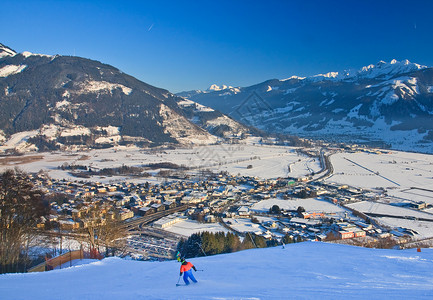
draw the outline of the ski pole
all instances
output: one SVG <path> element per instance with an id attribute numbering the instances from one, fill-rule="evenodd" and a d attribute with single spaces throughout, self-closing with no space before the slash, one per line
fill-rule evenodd
<path id="1" fill-rule="evenodd" d="M 178 285 L 181 277 L 180 275 L 176 284 L 177 285 Z"/>
<path id="2" fill-rule="evenodd" d="M 203 271 L 205 270 L 199 269 L 195 270 L 198 271 Z"/>

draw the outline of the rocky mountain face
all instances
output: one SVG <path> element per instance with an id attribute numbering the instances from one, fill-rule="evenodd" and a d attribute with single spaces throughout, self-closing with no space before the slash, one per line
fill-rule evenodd
<path id="1" fill-rule="evenodd" d="M 404 60 L 400 62 L 394 60 L 388 63 L 382 61 L 374 65 L 370 65 L 354 71 L 335 72 L 308 77 L 299 77 L 295 76 L 282 80 L 273 79 L 248 87 L 213 86 L 210 90 L 203 91 L 194 91 L 179 93 L 184 97 L 223 112 L 242 122 L 270 132 L 291 134 L 334 141 L 370 144 L 404 150 L 433 153 L 433 69 Z"/>
<path id="2" fill-rule="evenodd" d="M 205 144 L 214 143 L 221 137 L 238 137 L 249 132 L 249 129 L 228 117 L 212 109 L 174 95 L 166 90 L 154 87 L 138 80 L 109 65 L 83 58 L 59 55 L 53 56 L 34 54 L 28 52 L 18 53 L 0 43 L 0 152 L 11 150 L 48 150 L 87 147 L 107 147 L 119 144 L 134 144 L 148 146 L 167 144 Z"/>

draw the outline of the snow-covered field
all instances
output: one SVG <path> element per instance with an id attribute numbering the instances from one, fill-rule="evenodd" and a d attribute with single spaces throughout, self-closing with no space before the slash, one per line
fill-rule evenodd
<path id="1" fill-rule="evenodd" d="M 164 230 L 178 234 L 188 237 L 193 234 L 196 233 L 207 231 L 208 232 L 225 232 L 229 231 L 218 223 L 199 223 L 196 221 L 190 220 L 186 220 L 181 222 L 180 222 L 166 228 Z"/>
<path id="2" fill-rule="evenodd" d="M 90 166 L 94 168 L 103 168 L 118 167 L 123 165 L 132 166 L 139 166 L 145 164 L 161 162 L 172 162 L 178 165 L 184 165 L 190 167 L 209 169 L 216 171 L 228 171 L 229 173 L 260 177 L 265 179 L 285 176 L 298 177 L 307 175 L 312 171 L 320 171 L 320 163 L 316 160 L 296 153 L 295 148 L 289 147 L 245 144 L 233 145 L 223 144 L 210 146 L 197 146 L 193 148 L 183 148 L 172 150 L 146 150 L 134 147 L 121 147 L 83 152 L 27 154 L 16 158 L 12 157 L 0 158 L 0 170 L 17 167 L 28 172 L 37 172 L 41 170 L 47 171 L 51 178 L 75 180 L 68 172 L 57 168 L 65 163 Z M 102 177 L 94 176 L 90 180 L 105 182 L 125 180 L 132 181 L 135 179 L 121 177 Z M 44 157 L 41 159 L 30 159 L 40 155 Z M 288 164 L 291 164 L 291 172 L 288 173 Z M 145 178 L 138 181 L 153 181 Z M 247 168 L 250 164 L 253 168 Z M 29 161 L 25 160 L 30 157 Z"/>
<path id="3" fill-rule="evenodd" d="M 393 216 L 410 217 L 422 219 L 427 219 L 433 221 L 433 214 L 426 213 L 422 211 L 401 207 L 381 203 L 366 201 L 359 202 L 347 205 L 347 206 L 355 209 L 362 212 L 368 213 L 381 214 Z"/>
<path id="4" fill-rule="evenodd" d="M 334 174 L 326 181 L 342 184 L 346 184 L 357 187 L 370 189 L 378 187 L 390 189 L 390 193 L 406 189 L 412 187 L 431 188 L 433 185 L 433 155 L 414 153 L 393 151 L 388 154 L 350 153 L 339 153 L 331 156 L 331 162 L 334 168 Z"/>
<path id="5" fill-rule="evenodd" d="M 326 180 L 338 184 L 347 184 L 351 186 L 367 189 L 383 189 L 389 197 L 381 198 L 380 202 L 401 203 L 416 203 L 425 202 L 433 205 L 433 155 L 394 151 L 387 154 L 353 153 L 339 153 L 331 156 L 331 162 L 334 168 L 334 174 Z M 411 229 L 418 233 L 417 237 L 433 237 L 433 223 L 419 220 L 410 220 L 414 218 L 433 219 L 432 209 L 423 211 L 395 206 L 381 203 L 366 201 L 348 205 L 352 208 L 367 213 L 399 216 L 404 218 L 395 218 L 375 216 L 377 220 L 383 224 L 392 227 L 399 227 Z"/>
<path id="6" fill-rule="evenodd" d="M 382 215 L 384 216 L 375 216 L 374 218 L 384 225 L 394 228 L 398 227 L 410 229 L 417 233 L 417 238 L 429 238 L 433 237 L 433 214 L 423 211 L 390 205 L 381 203 L 363 201 L 357 203 L 349 204 L 348 207 L 355 209 L 364 213 Z"/>
<path id="7" fill-rule="evenodd" d="M 376 218 L 380 223 L 393 228 L 397 227 L 410 229 L 417 233 L 416 235 L 416 239 L 431 238 L 433 237 L 433 223 L 431 222 L 417 220 L 401 219 L 385 217 L 379 217 L 381 218 Z"/>
<path id="8" fill-rule="evenodd" d="M 60 270 L 41 273 L 13 274 L 0 275 L 0 294 L 2 299 L 49 299 L 175 299 L 348 299 L 430 299 L 433 292 L 433 249 L 424 249 L 417 253 L 416 249 L 404 250 L 381 250 L 315 242 L 306 242 L 280 247 L 248 250 L 229 254 L 196 258 L 189 260 L 201 271 L 194 273 L 199 283 L 177 287 L 180 265 L 177 261 L 157 262 L 143 262 L 123 260 L 119 258 L 109 258 L 101 261 Z"/>
<path id="9" fill-rule="evenodd" d="M 433 185 L 431 185 L 430 189 L 431 191 L 422 190 L 415 188 L 402 189 L 394 190 L 396 189 L 388 190 L 388 195 L 390 195 L 394 201 L 398 200 L 403 201 L 412 200 L 410 201 L 421 202 L 425 202 L 430 204 L 433 205 Z"/>
<path id="10" fill-rule="evenodd" d="M 266 229 L 260 225 L 258 224 L 253 223 L 250 218 L 224 218 L 224 222 L 229 223 L 230 227 L 240 232 L 252 232 L 260 234 L 261 232 L 266 231 Z M 276 218 L 266 217 L 260 216 L 256 216 L 256 218 L 261 222 L 259 223 L 278 221 L 278 219 Z"/>

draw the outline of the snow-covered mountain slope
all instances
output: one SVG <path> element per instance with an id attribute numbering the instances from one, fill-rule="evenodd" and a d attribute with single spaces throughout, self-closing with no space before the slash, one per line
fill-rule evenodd
<path id="1" fill-rule="evenodd" d="M 204 129 L 208 132 L 212 134 L 220 137 L 229 138 L 235 137 L 240 138 L 246 134 L 251 132 L 255 132 L 254 129 L 247 128 L 246 126 L 241 124 L 229 117 L 209 107 L 200 104 L 190 100 L 184 98 L 178 101 L 178 105 L 182 108 L 184 113 L 190 121 Z"/>
<path id="2" fill-rule="evenodd" d="M 196 112 L 179 105 L 184 99 L 174 95 L 166 90 L 151 86 L 132 77 L 109 65 L 83 58 L 57 55 L 53 56 L 35 54 L 28 52 L 18 53 L 5 46 L 0 44 L 0 144 L 0 151 L 11 149 L 22 151 L 29 150 L 47 150 L 86 147 L 107 147 L 118 144 L 158 145 L 165 144 L 210 144 L 218 141 L 217 132 L 210 133 L 206 130 L 209 126 L 208 121 L 224 127 L 224 133 L 219 136 L 239 135 L 248 129 L 232 120 L 229 125 L 223 113 L 214 112 L 211 117 L 208 113 L 206 122 L 190 122 L 196 117 Z M 197 115 L 203 115 L 197 111 Z"/>
<path id="3" fill-rule="evenodd" d="M 197 258 L 189 260 L 200 270 L 194 274 L 199 283 L 188 286 L 175 287 L 179 277 L 180 264 L 176 261 L 162 262 L 147 262 L 127 261 L 117 258 L 108 258 L 96 263 L 42 273 L 14 274 L 0 275 L 0 289 L 3 299 L 117 299 L 319 299 L 430 299 L 433 292 L 432 270 L 433 266 L 433 249 L 424 249 L 417 253 L 415 249 L 407 250 L 379 250 L 332 244 L 305 242 L 281 247 L 248 250 L 235 253 Z"/>
<path id="4" fill-rule="evenodd" d="M 332 72 L 309 77 L 299 77 L 295 76 L 282 80 L 273 79 L 250 87 L 238 88 L 234 91 L 229 88 L 223 90 L 189 93 L 183 95 L 189 99 L 221 111 L 242 122 L 270 132 L 285 133 L 344 142 L 373 143 L 377 146 L 389 146 L 395 149 L 433 153 L 433 69 L 413 63 L 407 60 L 401 61 L 392 60 L 390 63 L 380 62 L 375 65 L 370 65 L 355 71 Z"/>
<path id="5" fill-rule="evenodd" d="M 0 43 L 0 58 L 8 56 L 13 56 L 17 54 L 15 51 L 4 45 Z"/>

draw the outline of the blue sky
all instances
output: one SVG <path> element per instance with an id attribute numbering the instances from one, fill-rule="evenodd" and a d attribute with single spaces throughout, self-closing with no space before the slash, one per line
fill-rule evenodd
<path id="1" fill-rule="evenodd" d="M 175 92 L 194 89 L 205 89 L 213 83 L 246 86 L 274 78 L 283 79 L 293 75 L 306 76 L 374 64 L 380 60 L 405 59 L 433 67 L 433 1 L 371 1 L 367 0 L 315 1 L 137 1 L 51 1 L 1 0 L 0 42 L 19 52 L 26 51 L 47 54 L 75 55 L 93 59 L 112 65 L 145 82 Z"/>

